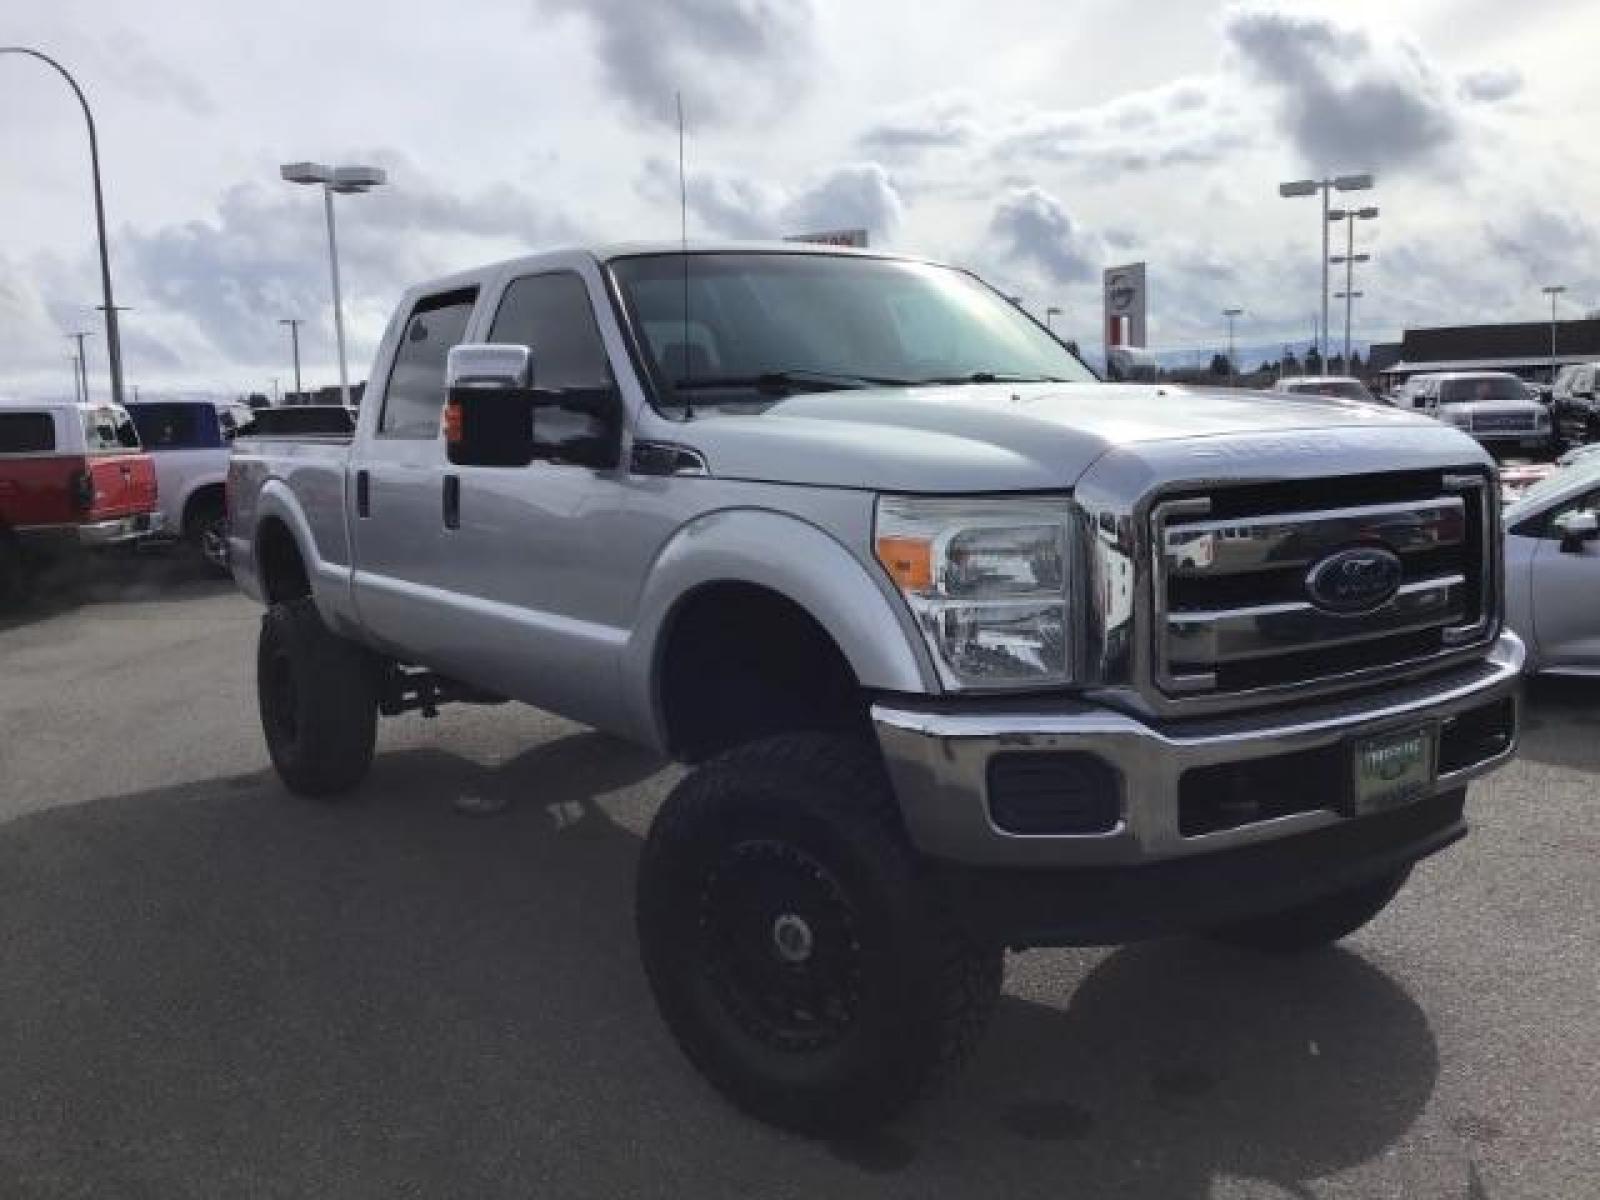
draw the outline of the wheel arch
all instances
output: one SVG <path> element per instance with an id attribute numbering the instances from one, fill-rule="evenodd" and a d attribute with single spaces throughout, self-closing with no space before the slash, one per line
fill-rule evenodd
<path id="1" fill-rule="evenodd" d="M 622 662 L 623 687 L 635 733 L 663 750 L 670 749 L 671 725 L 665 707 L 663 676 L 675 629 L 708 596 L 742 588 L 791 606 L 825 636 L 861 690 L 920 694 L 938 691 L 933 672 L 908 614 L 888 586 L 834 537 L 804 520 L 770 511 L 738 509 L 706 514 L 678 530 L 653 563 Z"/>

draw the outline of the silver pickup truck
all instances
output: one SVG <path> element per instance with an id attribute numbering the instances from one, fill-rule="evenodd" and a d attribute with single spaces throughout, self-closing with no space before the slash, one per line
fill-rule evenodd
<path id="1" fill-rule="evenodd" d="M 1508 760 L 1516 741 L 1522 644 L 1503 630 L 1498 497 L 1491 462 L 1468 437 L 1423 416 L 1335 400 L 1100 382 L 1048 331 L 969 273 L 931 263 L 823 248 L 628 246 L 539 254 L 411 289 L 383 338 L 353 438 L 240 439 L 231 464 L 231 557 L 238 583 L 266 607 L 258 651 L 260 712 L 272 763 L 292 791 L 332 796 L 360 785 L 373 754 L 376 717 L 461 700 L 515 699 L 695 763 L 657 815 L 640 860 L 635 913 L 645 971 L 667 1024 L 691 1060 L 732 1100 L 763 1119 L 817 1134 L 860 1129 L 889 1118 L 975 1045 L 1000 992 L 1003 950 L 1197 933 L 1276 952 L 1319 946 L 1352 932 L 1391 901 L 1416 861 L 1463 837 L 1466 783 Z"/>

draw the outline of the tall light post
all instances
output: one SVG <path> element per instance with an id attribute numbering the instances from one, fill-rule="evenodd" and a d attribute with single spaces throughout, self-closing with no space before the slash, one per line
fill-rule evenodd
<path id="1" fill-rule="evenodd" d="M 1320 194 L 1322 201 L 1321 236 L 1322 240 L 1321 293 L 1320 301 L 1321 317 L 1319 337 L 1325 341 L 1328 327 L 1329 273 L 1329 236 L 1330 192 L 1334 190 L 1343 192 L 1369 190 L 1374 186 L 1374 177 L 1369 172 L 1321 179 L 1305 179 L 1279 184 L 1279 196 L 1286 198 L 1302 197 Z M 1319 341 L 1319 360 L 1323 365 L 1321 373 L 1326 374 L 1326 355 Z"/>
<path id="2" fill-rule="evenodd" d="M 75 403 L 82 403 L 80 356 L 75 352 L 70 352 L 66 356 L 71 366 L 72 376 L 72 383 Z"/>
<path id="3" fill-rule="evenodd" d="M 1055 306 L 1046 307 L 1045 320 L 1046 327 L 1053 332 L 1053 319 L 1064 314 L 1062 308 Z"/>
<path id="4" fill-rule="evenodd" d="M 1331 257 L 1330 264 L 1346 266 L 1346 286 L 1340 296 L 1345 299 L 1345 323 L 1343 359 L 1348 373 L 1351 351 L 1352 301 L 1361 295 L 1353 291 L 1353 268 L 1356 262 L 1370 262 L 1370 254 L 1355 255 L 1354 250 L 1354 231 L 1357 221 L 1377 219 L 1380 211 L 1377 206 L 1365 206 L 1358 209 L 1344 208 L 1330 210 L 1329 222 L 1345 221 L 1348 245 L 1345 255 Z"/>
<path id="5" fill-rule="evenodd" d="M 1228 350 L 1229 380 L 1230 386 L 1235 380 L 1236 375 L 1235 350 L 1235 321 L 1238 316 L 1242 315 L 1244 310 L 1238 307 L 1231 307 L 1223 310 L 1222 315 L 1227 319 L 1228 335 Z"/>
<path id="6" fill-rule="evenodd" d="M 1557 305 L 1559 296 L 1567 291 L 1567 287 L 1563 285 L 1550 285 L 1542 288 L 1542 292 L 1550 297 L 1551 309 L 1550 338 L 1550 363 L 1551 381 L 1553 385 L 1557 371 Z"/>
<path id="7" fill-rule="evenodd" d="M 82 402 L 86 403 L 90 400 L 86 366 L 85 339 L 94 335 L 89 331 L 75 331 L 64 335 L 70 340 L 74 340 L 77 345 L 77 357 L 79 376 L 80 397 Z"/>
<path id="8" fill-rule="evenodd" d="M 56 71 L 70 86 L 82 109 L 88 130 L 98 246 L 101 275 L 105 327 L 113 402 L 120 404 L 123 398 L 123 380 L 119 328 L 110 272 L 96 129 L 91 109 L 82 90 L 74 78 L 59 62 L 37 50 L 19 46 L 2 46 L 0 54 L 21 54 L 41 61 Z"/>
<path id="9" fill-rule="evenodd" d="M 279 320 L 278 324 L 288 326 L 291 336 L 295 389 L 298 403 L 303 399 L 298 332 L 298 327 L 303 323 L 303 319 L 297 318 L 285 318 Z"/>
<path id="10" fill-rule="evenodd" d="M 359 194 L 386 183 L 386 172 L 380 168 L 356 165 L 330 167 L 312 162 L 284 164 L 279 173 L 284 180 L 297 184 L 320 185 L 323 190 L 328 237 L 334 313 L 342 402 L 346 408 L 351 406 L 344 332 L 333 198 L 333 194 Z"/>

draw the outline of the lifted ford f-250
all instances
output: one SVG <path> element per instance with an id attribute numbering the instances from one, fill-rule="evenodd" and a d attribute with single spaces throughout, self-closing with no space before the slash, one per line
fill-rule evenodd
<path id="1" fill-rule="evenodd" d="M 999 995 L 1004 947 L 1097 944 L 1189 931 L 1276 951 L 1316 946 L 1354 931 L 1390 902 L 1415 862 L 1462 837 L 1465 785 L 1513 753 L 1522 645 L 1502 629 L 1497 496 L 1491 463 L 1470 439 L 1427 418 L 1344 401 L 1100 382 L 1045 329 L 965 271 L 893 257 L 791 246 L 696 249 L 626 247 L 545 254 L 454 276 L 411 290 L 385 333 L 354 438 L 240 441 L 231 466 L 231 560 L 241 586 L 267 606 L 258 651 L 260 710 L 272 762 L 293 791 L 329 796 L 358 786 L 372 758 L 376 716 L 463 698 L 525 701 L 695 763 L 656 817 L 641 859 L 635 912 L 644 967 L 666 1022 L 689 1057 L 726 1095 L 762 1118 L 814 1133 L 860 1128 L 891 1116 L 974 1045 Z"/>

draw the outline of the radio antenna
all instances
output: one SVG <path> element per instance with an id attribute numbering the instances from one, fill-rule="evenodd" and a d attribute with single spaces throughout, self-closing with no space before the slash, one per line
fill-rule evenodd
<path id="1" fill-rule="evenodd" d="M 694 415 L 690 390 L 691 364 L 689 297 L 689 259 L 687 241 L 687 207 L 684 122 L 681 89 L 675 95 L 678 130 L 678 157 L 680 192 L 680 238 L 682 273 L 682 380 L 677 382 L 683 384 L 684 420 L 692 420 Z"/>

